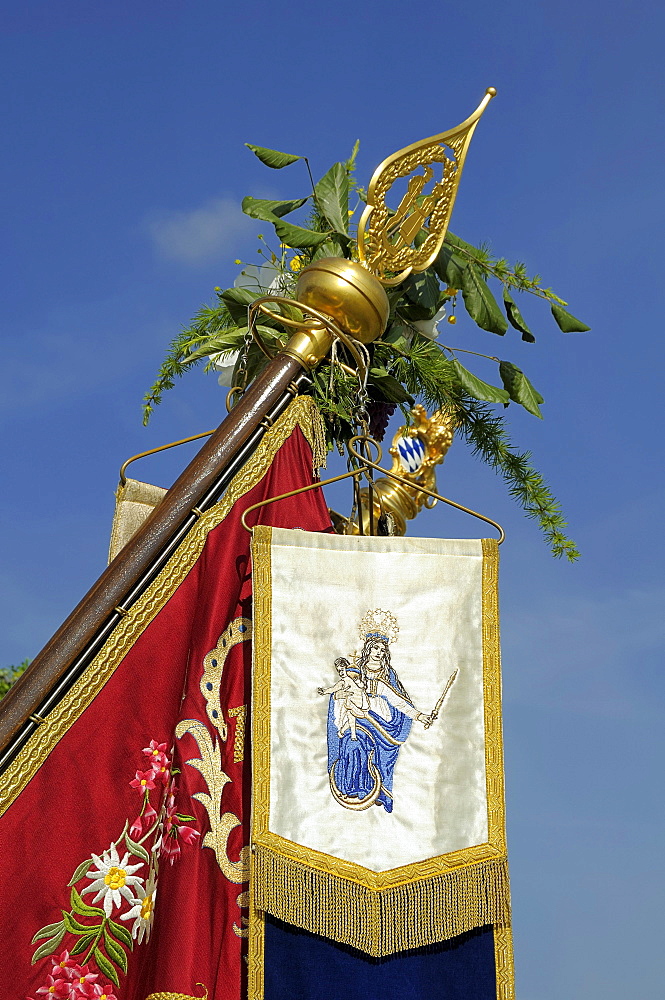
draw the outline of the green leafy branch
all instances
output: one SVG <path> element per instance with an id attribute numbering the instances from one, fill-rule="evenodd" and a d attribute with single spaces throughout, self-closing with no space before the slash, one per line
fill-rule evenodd
<path id="1" fill-rule="evenodd" d="M 536 339 L 511 293 L 528 293 L 548 302 L 554 321 L 565 334 L 590 329 L 563 307 L 568 304 L 518 262 L 511 266 L 484 244 L 477 248 L 449 231 L 433 265 L 389 290 L 390 316 L 382 339 L 369 346 L 370 366 L 367 390 L 373 404 L 399 405 L 407 417 L 415 398 L 430 406 L 453 408 L 460 434 L 479 457 L 503 476 L 512 495 L 528 516 L 537 520 L 555 556 L 578 557 L 576 545 L 563 533 L 566 526 L 559 504 L 530 462 L 530 455 L 512 449 L 503 418 L 489 407 L 516 404 L 542 420 L 543 397 L 516 363 L 486 355 L 498 364 L 499 386 L 488 383 L 462 364 L 456 353 L 480 353 L 435 345 L 436 325 L 452 302 L 453 310 L 447 321 L 456 323 L 455 305 L 460 295 L 466 312 L 480 329 L 502 336 L 513 327 L 527 343 Z M 348 160 L 337 162 L 315 184 L 307 157 L 246 144 L 262 163 L 273 169 L 282 169 L 303 160 L 311 183 L 311 193 L 284 201 L 246 197 L 241 204 L 246 215 L 273 226 L 280 251 L 271 250 L 262 235 L 260 253 L 283 294 L 294 286 L 296 272 L 321 257 L 357 258 L 357 245 L 348 223 L 355 210 L 348 207 L 352 191 L 361 202 L 367 197 L 354 178 L 358 142 Z M 218 304 L 202 307 L 189 325 L 173 340 L 156 381 L 145 397 L 144 418 L 145 423 L 163 396 L 189 368 L 208 358 L 242 350 L 247 329 L 247 306 L 273 286 L 265 277 L 262 286 L 217 289 Z M 323 415 L 330 447 L 342 447 L 353 432 L 354 410 L 357 404 L 357 380 L 347 369 L 353 362 L 340 347 L 341 366 L 328 359 L 313 373 L 311 392 Z M 260 329 L 263 340 L 278 351 L 287 338 L 290 330 L 276 319 L 266 319 Z M 242 363 L 247 385 L 267 362 L 257 345 L 251 344 Z M 309 213 L 302 224 L 295 224 L 285 218 L 298 210 Z M 499 281 L 501 288 L 501 305 L 488 282 Z M 234 383 L 240 374 L 240 358 L 234 373 Z M 427 236 L 423 229 L 416 238 L 416 244 Z"/>

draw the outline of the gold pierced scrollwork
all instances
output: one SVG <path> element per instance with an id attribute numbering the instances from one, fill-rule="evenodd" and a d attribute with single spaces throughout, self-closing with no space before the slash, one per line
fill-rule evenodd
<path id="1" fill-rule="evenodd" d="M 231 831 L 241 824 L 240 819 L 232 812 L 221 812 L 222 793 L 226 784 L 231 780 L 221 767 L 221 754 L 218 744 L 213 741 L 207 729 L 200 721 L 190 719 L 181 721 L 176 728 L 176 735 L 180 740 L 187 732 L 193 737 L 202 756 L 185 761 L 188 765 L 200 771 L 206 783 L 209 792 L 196 792 L 193 797 L 203 804 L 208 814 L 210 826 L 202 841 L 202 847 L 208 847 L 214 850 L 220 870 L 230 882 L 237 884 L 247 881 L 249 876 L 249 849 L 246 845 L 242 847 L 238 861 L 232 861 L 228 855 L 228 842 Z"/>
<path id="2" fill-rule="evenodd" d="M 407 146 L 385 159 L 376 170 L 369 184 L 367 202 L 358 226 L 358 253 L 360 261 L 385 285 L 397 285 L 410 274 L 423 271 L 431 264 L 441 248 L 450 219 L 468 147 L 478 122 L 489 102 L 496 93 L 495 88 L 488 88 L 482 102 L 472 115 L 455 128 Z M 394 183 L 410 175 L 407 190 L 394 213 L 388 206 L 386 198 Z M 435 181 L 429 193 L 424 193 L 428 185 L 435 179 L 435 164 L 441 164 L 441 178 Z M 412 244 L 422 229 L 427 235 L 417 247 Z M 425 173 L 416 173 L 422 167 Z"/>

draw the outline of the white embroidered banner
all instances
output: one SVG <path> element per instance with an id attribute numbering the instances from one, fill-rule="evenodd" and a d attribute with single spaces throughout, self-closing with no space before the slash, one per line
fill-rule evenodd
<path id="1" fill-rule="evenodd" d="M 508 894 L 505 852 L 496 576 L 498 547 L 491 541 L 338 536 L 259 527 L 254 534 L 253 856 L 255 906 L 297 925 L 380 955 L 441 940 L 477 926 L 508 920 Z"/>

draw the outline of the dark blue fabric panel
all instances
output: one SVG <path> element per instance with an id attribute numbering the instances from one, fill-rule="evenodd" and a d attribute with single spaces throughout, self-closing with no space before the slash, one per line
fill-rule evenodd
<path id="1" fill-rule="evenodd" d="M 437 945 L 376 959 L 355 950 L 285 924 L 267 915 L 265 931 L 265 1000 L 496 1000 L 496 988 L 493 931 L 492 927 L 481 928 Z"/>

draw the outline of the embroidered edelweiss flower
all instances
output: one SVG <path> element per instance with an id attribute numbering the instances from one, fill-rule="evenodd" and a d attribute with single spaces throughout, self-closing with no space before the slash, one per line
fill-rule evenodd
<path id="1" fill-rule="evenodd" d="M 155 872 L 151 872 L 145 887 L 140 886 L 134 899 L 132 908 L 126 913 L 120 916 L 121 920 L 134 920 L 132 928 L 132 936 L 140 944 L 144 937 L 149 938 L 154 914 L 154 908 L 157 890 L 156 876 Z"/>
<path id="2" fill-rule="evenodd" d="M 136 865 L 128 865 L 128 853 L 120 860 L 115 844 L 111 844 L 110 850 L 104 852 L 102 858 L 92 853 L 92 859 L 97 867 L 89 870 L 87 877 L 94 879 L 91 884 L 82 890 L 81 895 L 96 891 L 98 892 L 91 902 L 96 903 L 103 899 L 103 906 L 106 916 L 110 918 L 114 904 L 117 908 L 122 905 L 122 897 L 132 903 L 139 886 L 143 887 L 143 880 L 133 874 L 143 866 L 143 861 Z"/>

